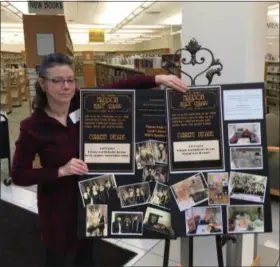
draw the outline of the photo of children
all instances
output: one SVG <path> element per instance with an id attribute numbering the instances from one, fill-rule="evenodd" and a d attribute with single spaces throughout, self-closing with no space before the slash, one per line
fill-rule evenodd
<path id="1" fill-rule="evenodd" d="M 230 176 L 229 187 L 229 192 L 230 198 L 235 199 L 247 200 L 248 201 L 263 203 L 264 202 L 267 182 L 267 177 L 265 176 L 255 175 L 246 173 L 236 172 L 231 172 Z"/>
<path id="2" fill-rule="evenodd" d="M 156 183 L 152 196 L 149 202 L 154 205 L 164 208 L 169 208 L 170 200 L 170 195 L 169 188 L 167 185 L 159 183 Z"/>
<path id="3" fill-rule="evenodd" d="M 114 235 L 142 235 L 143 233 L 143 212 L 124 212 L 118 211 L 120 212 L 112 212 L 112 217 L 111 234 Z"/>
<path id="4" fill-rule="evenodd" d="M 94 236 L 107 236 L 108 232 L 108 214 L 107 205 L 88 205 L 86 208 L 86 235 L 87 237 Z"/>
<path id="5" fill-rule="evenodd" d="M 175 184 L 170 187 L 178 206 L 179 210 L 183 211 L 189 208 L 205 201 L 208 200 L 208 187 L 204 177 L 202 173 L 198 173 Z"/>
<path id="6" fill-rule="evenodd" d="M 208 173 L 207 176 L 209 191 L 209 197 L 208 201 L 209 205 L 226 205 L 229 203 L 228 188 L 228 174 L 227 172 L 224 172 L 220 173 Z"/>
<path id="7" fill-rule="evenodd" d="M 143 168 L 142 179 L 143 177 L 143 182 L 155 182 L 166 183 L 168 180 L 168 167 L 166 166 L 148 165 Z"/>
<path id="8" fill-rule="evenodd" d="M 264 232 L 264 217 L 263 206 L 261 205 L 236 205 L 232 206 L 228 206 L 227 211 L 227 215 L 228 221 L 227 223 L 228 233 L 251 233 Z"/>
<path id="9" fill-rule="evenodd" d="M 199 235 L 203 235 L 222 234 L 223 232 L 223 227 L 222 210 L 220 206 L 213 206 L 211 207 L 193 207 L 185 211 L 186 227 L 186 235 L 188 236 Z"/>

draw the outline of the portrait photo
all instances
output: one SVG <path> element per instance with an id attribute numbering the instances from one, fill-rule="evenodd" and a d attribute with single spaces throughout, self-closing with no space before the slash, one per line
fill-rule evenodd
<path id="1" fill-rule="evenodd" d="M 87 205 L 86 208 L 86 235 L 87 237 L 94 236 L 100 236 L 104 237 L 108 235 L 108 209 L 107 205 Z"/>
<path id="2" fill-rule="evenodd" d="M 210 206 L 206 207 L 193 207 L 185 211 L 186 227 L 186 235 L 188 236 L 199 235 L 205 235 L 222 234 L 223 232 L 223 225 L 222 210 L 221 206 L 214 206 L 208 207 Z"/>
<path id="3" fill-rule="evenodd" d="M 228 186 L 229 180 L 229 176 L 227 172 L 222 172 L 218 173 L 209 173 L 207 174 L 207 178 L 209 190 L 209 197 L 208 201 L 209 205 L 227 205 L 229 202 Z"/>
<path id="4" fill-rule="evenodd" d="M 148 182 L 141 182 L 143 183 L 138 183 L 121 186 L 119 186 L 118 190 L 122 209 L 123 208 L 141 205 L 146 204 L 149 200 L 151 196 L 150 187 Z"/>
<path id="5" fill-rule="evenodd" d="M 229 145 L 231 146 L 235 146 L 244 145 L 242 146 L 251 145 L 261 145 L 261 128 L 260 123 L 237 123 L 233 124 L 228 124 L 228 129 Z"/>
<path id="6" fill-rule="evenodd" d="M 262 147 L 231 147 L 230 150 L 230 160 L 231 168 L 232 170 L 245 169 L 262 169 L 263 167 L 263 158 Z"/>
<path id="7" fill-rule="evenodd" d="M 147 141 L 141 142 L 136 143 L 135 146 L 136 155 L 135 157 L 137 169 L 143 169 L 144 166 L 149 165 L 155 165 L 154 158 L 152 145 L 150 140 Z"/>
<path id="8" fill-rule="evenodd" d="M 148 165 L 144 167 L 143 170 L 142 174 L 143 182 L 154 182 L 167 183 L 168 179 L 168 166 L 158 165 Z"/>
<path id="9" fill-rule="evenodd" d="M 143 212 L 127 212 L 119 211 L 117 212 L 112 212 L 111 235 L 142 235 L 143 233 Z"/>
<path id="10" fill-rule="evenodd" d="M 264 203 L 267 183 L 267 177 L 265 176 L 256 175 L 247 173 L 235 172 L 231 172 L 230 174 L 229 189 L 229 194 L 230 198 L 234 199 L 238 199 L 255 202 Z"/>
<path id="11" fill-rule="evenodd" d="M 177 204 L 180 211 L 183 211 L 189 208 L 205 201 L 208 200 L 208 195 L 209 193 L 208 186 L 202 173 L 197 173 L 199 174 L 194 175 L 183 180 L 175 184 L 174 184 L 170 187 Z"/>
<path id="12" fill-rule="evenodd" d="M 97 176 L 99 177 L 90 178 L 85 180 L 79 181 L 79 187 L 84 207 L 91 204 L 108 204 L 109 201 L 116 201 L 118 200 L 117 191 L 117 187 L 115 179 L 115 176 L 112 174 L 105 174 L 107 175 Z"/>
<path id="13" fill-rule="evenodd" d="M 167 146 L 166 142 L 157 141 L 155 140 L 151 140 L 151 144 L 153 153 L 154 161 L 156 163 L 162 164 L 166 164 L 168 163 L 167 152 Z"/>
<path id="14" fill-rule="evenodd" d="M 170 207 L 170 191 L 169 186 L 166 185 L 161 183 L 156 183 L 153 193 L 149 202 L 154 205 L 157 206 L 167 209 L 171 208 Z"/>

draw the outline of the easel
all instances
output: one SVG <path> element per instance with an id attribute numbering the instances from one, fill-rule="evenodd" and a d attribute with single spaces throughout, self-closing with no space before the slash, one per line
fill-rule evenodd
<path id="1" fill-rule="evenodd" d="M 185 47 L 176 51 L 173 58 L 173 61 L 167 61 L 167 64 L 163 67 L 171 74 L 176 75 L 181 74 L 185 75 L 190 78 L 191 82 L 191 86 L 196 86 L 196 79 L 200 76 L 205 73 L 205 77 L 207 78 L 208 82 L 207 86 L 211 85 L 214 75 L 220 76 L 222 71 L 223 67 L 219 59 L 215 59 L 212 51 L 207 48 L 202 47 L 193 37 Z M 179 56 L 180 58 L 180 63 L 184 65 L 190 65 L 194 66 L 203 64 L 205 61 L 204 57 L 197 59 L 196 54 L 200 51 L 205 51 L 209 53 L 211 58 L 210 64 L 204 70 L 199 73 L 194 77 L 183 71 L 177 65 L 176 67 L 175 58 Z M 232 236 L 227 234 L 221 235 L 216 235 L 216 248 L 218 263 L 218 267 L 224 267 L 224 262 L 222 248 L 228 241 L 236 242 L 236 238 Z M 188 239 L 188 267 L 193 267 L 193 249 L 194 245 L 193 242 L 193 237 L 183 237 Z M 170 239 L 165 239 L 164 257 L 163 264 L 164 267 L 168 267 L 169 257 L 170 243 Z M 183 58 L 182 52 L 187 52 L 190 54 L 190 58 L 188 61 L 184 56 Z M 216 66 L 216 68 L 212 67 Z"/>

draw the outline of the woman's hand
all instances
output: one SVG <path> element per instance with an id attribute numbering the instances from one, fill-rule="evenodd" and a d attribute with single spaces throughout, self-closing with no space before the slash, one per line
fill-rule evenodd
<path id="1" fill-rule="evenodd" d="M 88 169 L 86 163 L 79 159 L 73 158 L 67 163 L 67 164 L 59 168 L 58 175 L 59 177 L 75 175 L 83 175 L 88 172 Z"/>
<path id="2" fill-rule="evenodd" d="M 183 80 L 174 75 L 156 75 L 155 78 L 155 83 L 158 85 L 164 85 L 165 87 L 177 90 L 177 91 L 185 93 L 187 89 L 187 87 Z"/>

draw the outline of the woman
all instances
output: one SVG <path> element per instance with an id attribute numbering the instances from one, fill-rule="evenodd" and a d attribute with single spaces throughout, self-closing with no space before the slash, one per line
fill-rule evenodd
<path id="1" fill-rule="evenodd" d="M 77 240 L 76 234 L 77 228 L 77 214 L 78 192 L 77 179 L 79 175 L 85 175 L 88 171 L 87 165 L 82 160 L 78 159 L 79 153 L 79 124 L 72 121 L 68 115 L 79 108 L 79 93 L 76 86 L 71 60 L 62 54 L 56 53 L 46 56 L 40 67 L 39 74 L 39 79 L 36 85 L 36 94 L 33 104 L 34 111 L 29 118 L 22 121 L 20 125 L 20 132 L 17 142 L 12 167 L 12 179 L 15 185 L 26 186 L 37 184 L 38 213 L 42 237 L 46 250 L 46 266 L 62 265 L 66 264 L 67 254 L 75 253 L 75 265 L 92 265 L 92 240 Z M 182 92 L 186 92 L 186 87 L 182 81 L 174 76 L 158 75 L 156 76 L 139 76 L 105 86 L 102 88 L 140 89 L 151 88 L 160 85 L 175 89 Z M 33 169 L 32 164 L 36 153 L 40 158 L 42 169 Z"/>

